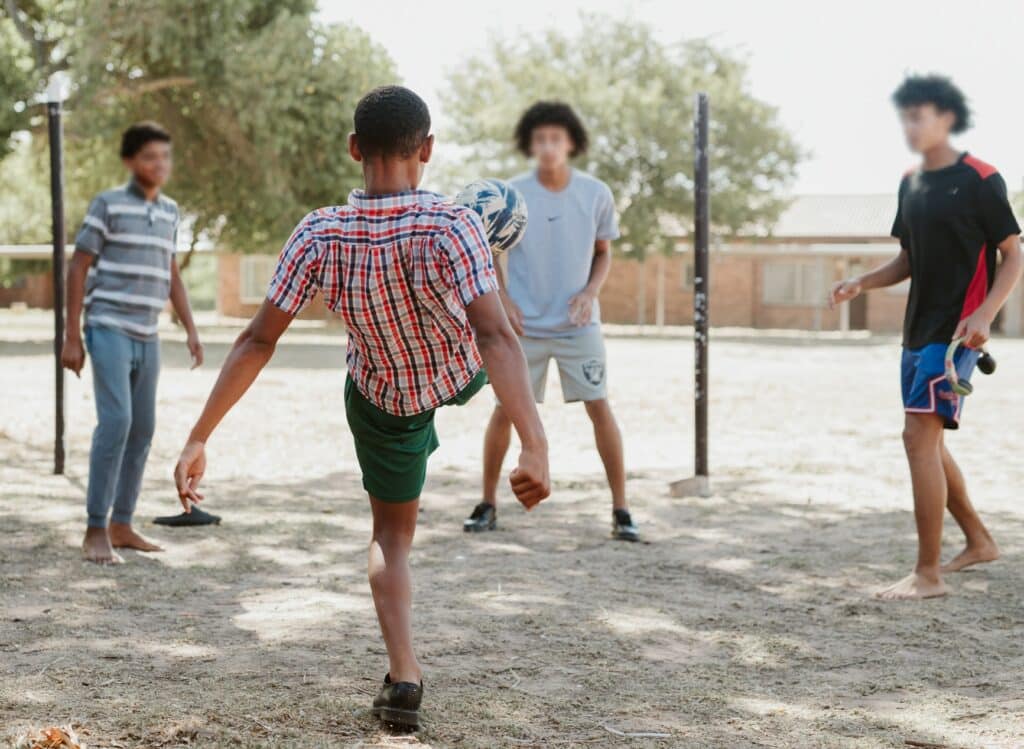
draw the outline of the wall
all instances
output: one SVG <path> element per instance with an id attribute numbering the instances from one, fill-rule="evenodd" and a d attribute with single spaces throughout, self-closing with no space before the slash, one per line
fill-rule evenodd
<path id="1" fill-rule="evenodd" d="M 7 288 L 0 288 L 0 308 L 6 308 L 16 304 L 24 304 L 32 308 L 38 308 L 53 309 L 52 273 L 46 272 L 24 276 L 22 281 L 17 287 Z"/>
<path id="2" fill-rule="evenodd" d="M 710 274 L 711 292 L 710 309 L 712 326 L 838 330 L 840 323 L 839 312 L 826 307 L 764 304 L 762 292 L 762 266 L 769 256 L 736 253 L 712 252 Z M 642 283 L 646 291 L 644 318 L 646 324 L 655 324 L 659 266 L 663 267 L 665 296 L 665 323 L 671 325 L 692 324 L 693 292 L 685 277 L 692 262 L 690 252 L 682 252 L 667 258 L 653 257 L 643 264 L 622 256 L 615 257 L 610 275 L 601 293 L 602 320 L 609 323 L 633 325 L 638 323 L 638 288 Z M 259 304 L 243 304 L 239 301 L 240 255 L 223 254 L 218 257 L 218 311 L 224 316 L 250 318 L 258 308 Z M 871 331 L 891 333 L 901 330 L 905 301 L 904 293 L 878 290 L 867 296 L 867 325 Z M 842 278 L 845 267 L 867 269 L 880 263 L 876 257 L 829 258 L 826 270 L 827 283 Z M 336 319 L 317 298 L 302 315 L 302 320 Z M 769 259 L 808 259 L 806 255 L 782 256 L 773 253 Z"/>
<path id="3" fill-rule="evenodd" d="M 639 321 L 639 302 L 638 291 L 642 283 L 646 289 L 644 320 L 648 325 L 656 321 L 659 265 L 664 269 L 665 309 L 664 323 L 671 325 L 691 324 L 693 319 L 693 289 L 686 281 L 686 274 L 692 264 L 691 253 L 680 253 L 671 257 L 653 257 L 642 263 L 623 257 L 616 257 L 613 261 L 612 271 L 601 293 L 602 320 L 611 323 L 636 325 Z M 710 271 L 711 294 L 710 313 L 712 325 L 750 327 L 754 325 L 754 285 L 753 270 L 755 261 L 748 257 L 712 255 Z"/>
<path id="4" fill-rule="evenodd" d="M 243 303 L 240 298 L 241 285 L 240 266 L 243 255 L 222 253 L 217 258 L 218 285 L 217 290 L 217 312 L 225 317 L 248 318 L 253 316 L 262 303 Z M 321 296 L 317 295 L 297 319 L 306 320 L 323 320 L 334 321 L 338 318 L 324 306 Z"/>

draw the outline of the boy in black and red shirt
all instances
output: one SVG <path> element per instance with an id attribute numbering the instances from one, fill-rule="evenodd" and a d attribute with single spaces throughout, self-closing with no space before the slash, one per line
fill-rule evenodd
<path id="1" fill-rule="evenodd" d="M 954 392 L 944 373 L 945 350 L 954 338 L 965 338 L 954 360 L 960 380 L 968 380 L 979 357 L 978 349 L 989 339 L 991 323 L 1020 278 L 1022 265 L 1018 226 L 1008 200 L 1005 183 L 995 168 L 949 144 L 950 134 L 963 132 L 969 125 L 969 112 L 963 95 L 948 78 L 934 76 L 908 77 L 893 95 L 910 148 L 922 157 L 921 165 L 907 173 L 900 184 L 898 208 L 892 232 L 902 249 L 894 260 L 866 275 L 837 283 L 830 292 L 831 304 L 844 302 L 867 290 L 894 285 L 909 277 L 911 281 L 903 334 L 902 387 L 905 412 L 904 442 L 911 473 L 919 544 L 917 567 L 911 574 L 877 594 L 883 599 L 911 599 L 941 596 L 948 592 L 941 574 L 998 558 L 998 548 L 969 501 L 963 475 L 944 444 L 944 429 L 958 429 L 963 397 Z M 943 567 L 940 563 L 943 516 L 947 506 L 966 536 L 966 549 Z"/>

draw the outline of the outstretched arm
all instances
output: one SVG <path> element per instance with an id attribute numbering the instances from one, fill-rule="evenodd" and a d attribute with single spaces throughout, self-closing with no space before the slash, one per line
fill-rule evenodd
<path id="1" fill-rule="evenodd" d="M 895 258 L 883 265 L 863 275 L 840 281 L 833 285 L 829 294 L 829 302 L 830 308 L 854 298 L 863 292 L 874 289 L 892 286 L 901 282 L 910 276 L 910 263 L 908 251 L 903 247 Z"/>
<path id="2" fill-rule="evenodd" d="M 174 471 L 179 498 L 186 512 L 190 511 L 190 503 L 202 501 L 202 496 L 197 489 L 205 469 L 205 443 L 221 420 L 248 389 L 273 355 L 277 341 L 292 321 L 293 316 L 281 310 L 269 301 L 264 301 L 257 314 L 238 338 L 223 365 L 221 371 L 201 414 L 191 432 Z"/>
<path id="3" fill-rule="evenodd" d="M 504 410 L 509 416 L 519 436 L 522 449 L 517 467 L 510 476 L 512 488 L 520 502 L 528 509 L 550 495 L 550 483 L 546 437 L 535 404 L 526 362 L 522 349 L 504 311 L 498 293 L 490 292 L 476 298 L 466 307 L 468 318 L 475 331 L 477 342 L 489 379 Z"/>

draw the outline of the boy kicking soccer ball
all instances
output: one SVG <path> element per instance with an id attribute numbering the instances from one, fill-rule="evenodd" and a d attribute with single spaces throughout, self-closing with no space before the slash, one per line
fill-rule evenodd
<path id="1" fill-rule="evenodd" d="M 902 364 L 902 386 L 905 415 L 904 443 L 911 474 L 919 545 L 915 571 L 878 594 L 883 599 L 919 599 L 947 594 L 942 574 L 998 558 L 998 548 L 970 502 L 962 473 L 944 443 L 944 429 L 958 429 L 964 398 L 953 391 L 944 374 L 944 353 L 952 340 L 963 336 L 965 346 L 958 351 L 955 364 L 959 378 L 967 381 L 990 334 L 990 325 L 1021 276 L 1020 230 L 1008 201 L 1005 183 L 994 167 L 950 145 L 950 134 L 966 131 L 970 117 L 963 94 L 946 77 L 908 77 L 893 95 L 910 148 L 921 156 L 922 164 L 905 175 L 899 187 L 899 202 L 892 233 L 900 242 L 900 252 L 891 262 L 862 276 L 838 282 L 830 291 L 830 304 L 845 302 L 868 290 L 894 285 L 909 277 L 911 284 L 904 324 Z M 940 565 L 941 540 L 944 512 L 947 507 L 966 536 L 966 549 L 945 566 Z"/>
<path id="2" fill-rule="evenodd" d="M 373 517 L 368 567 L 370 585 L 389 660 L 389 672 L 372 709 L 384 722 L 416 729 L 422 695 L 421 671 L 412 646 L 410 573 L 408 563 L 428 456 L 438 445 L 433 416 L 439 406 L 466 403 L 489 379 L 510 416 L 523 446 L 510 482 L 515 495 L 528 509 L 550 494 L 546 440 L 533 398 L 525 359 L 499 298 L 492 257 L 480 218 L 472 210 L 446 202 L 442 196 L 417 189 L 433 146 L 428 108 L 414 92 L 394 85 L 369 92 L 358 104 L 348 145 L 350 156 L 362 165 L 365 189 L 351 192 L 347 205 L 316 209 L 301 221 L 283 249 L 264 304 L 236 342 L 175 468 L 175 480 L 184 509 L 203 499 L 197 487 L 206 467 L 204 445 L 219 422 L 250 386 L 273 353 L 276 341 L 318 290 L 330 309 L 341 314 L 348 328 L 346 411 Z"/>

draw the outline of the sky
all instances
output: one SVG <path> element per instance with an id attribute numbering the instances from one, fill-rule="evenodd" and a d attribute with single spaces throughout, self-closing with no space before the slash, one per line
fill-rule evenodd
<path id="1" fill-rule="evenodd" d="M 894 193 L 901 176 L 916 161 L 905 147 L 889 96 L 907 72 L 938 72 L 951 76 L 969 96 L 976 125 L 956 141 L 958 146 L 999 167 L 1011 190 L 1024 190 L 1024 82 L 1019 63 L 1024 33 L 1024 0 L 987 0 L 971 3 L 955 0 L 862 0 L 856 3 L 802 0 L 515 0 L 508 3 L 464 0 L 383 0 L 355 3 L 345 0 L 320 0 L 321 20 L 350 22 L 366 30 L 394 58 L 403 82 L 424 96 L 435 119 L 438 138 L 443 144 L 445 120 L 438 98 L 448 72 L 472 55 L 485 51 L 491 34 L 529 34 L 553 26 L 569 32 L 578 28 L 580 11 L 650 22 L 665 41 L 699 37 L 709 39 L 748 58 L 750 87 L 754 96 L 779 108 L 781 121 L 809 154 L 792 189 L 794 193 Z"/>

